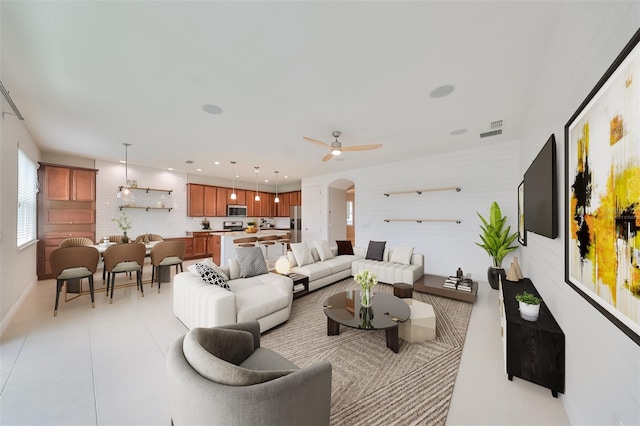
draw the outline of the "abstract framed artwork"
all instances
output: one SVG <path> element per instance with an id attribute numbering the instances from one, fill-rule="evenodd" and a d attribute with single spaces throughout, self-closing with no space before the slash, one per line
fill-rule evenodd
<path id="1" fill-rule="evenodd" d="M 565 126 L 565 281 L 636 343 L 640 346 L 640 58 L 640 29 L 627 45 Z"/>
<path id="2" fill-rule="evenodd" d="M 524 220 L 524 181 L 522 181 L 518 187 L 518 240 L 521 245 L 526 246 L 526 230 Z"/>

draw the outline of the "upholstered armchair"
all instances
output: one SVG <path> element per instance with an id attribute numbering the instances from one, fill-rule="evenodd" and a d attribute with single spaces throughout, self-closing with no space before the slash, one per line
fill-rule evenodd
<path id="1" fill-rule="evenodd" d="M 269 349 L 260 347 L 260 327 L 257 321 L 220 327 L 208 328 L 194 328 L 174 343 L 168 352 L 167 371 L 172 420 L 175 425 L 328 425 L 330 417 L 332 367 L 328 361 L 321 361 L 301 369 L 280 355 Z"/>

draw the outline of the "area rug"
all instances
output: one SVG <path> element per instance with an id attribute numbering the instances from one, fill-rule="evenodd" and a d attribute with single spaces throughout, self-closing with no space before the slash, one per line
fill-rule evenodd
<path id="1" fill-rule="evenodd" d="M 260 345 L 273 349 L 302 368 L 322 359 L 332 363 L 332 386 L 331 425 L 444 425 L 452 393 L 473 304 L 413 291 L 413 298 L 432 305 L 436 314 L 437 340 L 418 343 L 408 343 L 400 338 L 398 355 L 386 347 L 385 330 L 365 331 L 341 326 L 340 336 L 327 336 L 327 320 L 323 310 L 323 301 L 332 294 L 359 288 L 352 277 L 294 300 L 290 319 L 285 323 L 263 334 Z M 378 284 L 374 291 L 392 294 L 392 285 Z"/>

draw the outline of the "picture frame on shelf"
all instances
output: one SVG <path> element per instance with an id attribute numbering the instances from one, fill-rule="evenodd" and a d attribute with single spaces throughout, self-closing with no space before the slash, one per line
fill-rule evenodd
<path id="1" fill-rule="evenodd" d="M 640 346 L 640 320 L 637 315 L 640 305 L 640 230 L 638 226 L 640 218 L 640 123 L 638 119 L 640 100 L 640 29 L 632 38 L 565 126 L 565 185 L 564 189 L 565 215 L 565 281 L 602 314 L 636 343 Z"/>
<path id="2" fill-rule="evenodd" d="M 524 179 L 518 187 L 518 238 L 519 243 L 523 246 L 527 245 L 525 222 L 524 209 Z"/>

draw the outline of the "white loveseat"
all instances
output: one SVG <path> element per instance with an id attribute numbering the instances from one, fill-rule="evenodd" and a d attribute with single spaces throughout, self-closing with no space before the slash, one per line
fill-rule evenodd
<path id="1" fill-rule="evenodd" d="M 304 275 L 309 277 L 309 291 L 313 291 L 331 284 L 351 276 L 352 266 L 352 262 L 363 257 L 356 255 L 337 255 L 337 247 L 330 248 L 333 257 L 322 260 L 315 248 L 310 248 L 310 252 L 313 258 L 313 262 L 299 266 L 292 252 L 288 252 L 286 257 L 288 258 L 290 266 L 290 272 Z"/>
<path id="2" fill-rule="evenodd" d="M 260 323 L 261 333 L 289 320 L 293 295 L 293 282 L 289 277 L 273 273 L 269 273 L 246 278 L 240 278 L 240 267 L 236 259 L 230 259 L 228 266 L 219 267 L 229 278 L 229 290 L 203 281 L 193 266 L 189 266 L 190 271 L 177 274 L 173 281 L 173 308 L 175 316 L 186 326 L 190 329 L 197 327 L 210 327 L 226 325 L 256 320 Z"/>
<path id="3" fill-rule="evenodd" d="M 358 273 L 363 270 L 369 270 L 377 276 L 378 282 L 390 284 L 400 283 L 413 284 L 424 275 L 424 256 L 421 254 L 407 254 L 404 260 L 400 261 L 390 261 L 394 258 L 393 251 L 385 248 L 382 261 L 365 259 L 367 248 L 354 247 L 354 254 L 358 257 L 351 263 L 351 275 L 355 276 Z"/>

